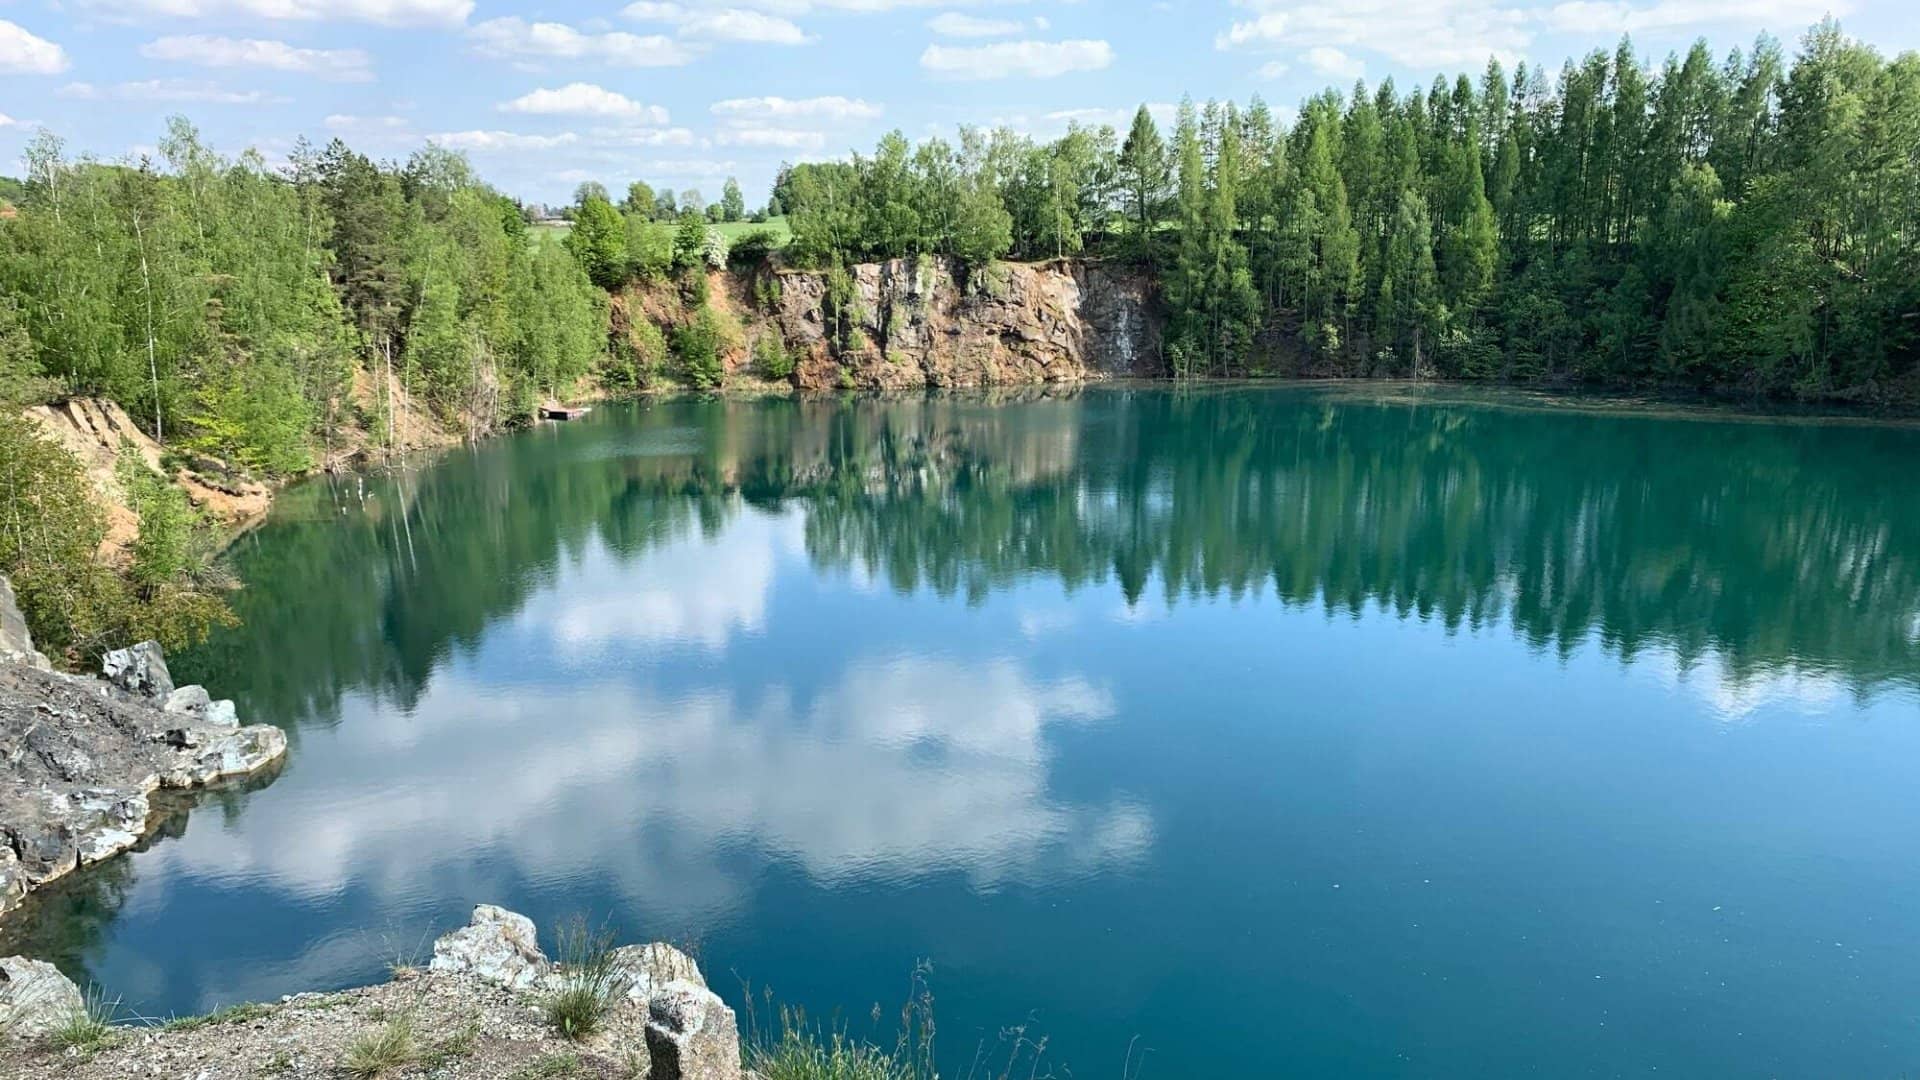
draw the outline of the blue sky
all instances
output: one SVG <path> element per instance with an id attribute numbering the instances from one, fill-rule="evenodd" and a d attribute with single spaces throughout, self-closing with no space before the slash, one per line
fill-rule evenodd
<path id="1" fill-rule="evenodd" d="M 299 133 L 320 141 L 337 134 L 372 156 L 400 158 L 429 138 L 468 152 L 483 177 L 525 199 L 561 202 L 583 178 L 619 189 L 634 177 L 715 197 L 725 176 L 736 174 L 757 204 L 781 161 L 839 156 L 896 127 L 917 138 L 971 122 L 1055 135 L 1073 121 L 1123 123 L 1136 104 L 1259 94 L 1283 107 L 1324 86 L 1385 77 L 1428 82 L 1437 71 L 1482 70 L 1488 55 L 1552 65 L 1631 32 L 1643 56 L 1654 59 L 1705 35 L 1718 53 L 1768 30 L 1790 45 L 1826 12 L 1888 54 L 1920 46 L 1920 26 L 1906 0 L 1223 0 L 1200 3 L 1142 0 L 717 0 L 0 0 L 0 171 L 17 174 L 19 151 L 40 125 L 65 137 L 72 149 L 112 159 L 151 150 L 169 114 L 187 114 L 216 148 L 231 154 L 252 145 L 277 160 Z"/>

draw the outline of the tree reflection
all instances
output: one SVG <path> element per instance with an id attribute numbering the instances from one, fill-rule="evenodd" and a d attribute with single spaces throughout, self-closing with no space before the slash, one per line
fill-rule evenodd
<path id="1" fill-rule="evenodd" d="M 330 723 L 343 691 L 370 688 L 408 706 L 449 651 L 473 648 L 489 621 L 514 613 L 534 590 L 594 540 L 626 559 L 690 534 L 715 535 L 746 507 L 799 509 L 810 556 L 818 567 L 976 602 L 1026 576 L 1047 575 L 1072 588 L 1114 584 L 1131 605 L 1272 591 L 1291 604 L 1436 620 L 1451 628 L 1506 625 L 1537 647 L 1566 653 L 1593 639 L 1629 663 L 1651 648 L 1671 652 L 1684 667 L 1713 656 L 1737 679 L 1788 667 L 1832 675 L 1859 691 L 1920 681 L 1920 508 L 1894 480 L 1912 469 L 1920 438 L 1903 428 L 1665 418 L 1404 400 L 1332 389 L 1166 391 L 1103 388 L 1080 392 L 853 400 L 679 401 L 603 411 L 594 421 L 481 446 L 413 471 L 316 481 L 287 494 L 273 522 L 243 542 L 234 559 L 249 588 L 237 603 L 246 624 L 181 662 L 187 673 L 239 698 L 249 718 Z"/>

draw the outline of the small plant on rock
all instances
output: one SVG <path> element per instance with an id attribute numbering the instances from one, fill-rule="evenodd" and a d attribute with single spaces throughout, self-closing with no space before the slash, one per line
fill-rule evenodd
<path id="1" fill-rule="evenodd" d="M 605 928 L 594 930 L 588 927 L 584 919 L 576 918 L 561 929 L 558 944 L 560 986 L 545 1001 L 545 1012 L 549 1023 L 565 1038 L 579 1040 L 590 1037 L 601 1029 L 608 1014 L 629 990 L 629 976 L 614 959 L 614 935 Z"/>

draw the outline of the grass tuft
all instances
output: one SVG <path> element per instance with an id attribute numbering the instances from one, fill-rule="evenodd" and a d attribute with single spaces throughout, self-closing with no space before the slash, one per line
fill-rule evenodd
<path id="1" fill-rule="evenodd" d="M 558 1033 L 571 1040 L 587 1039 L 601 1029 L 608 1014 L 628 991 L 628 977 L 614 961 L 614 936 L 609 929 L 591 930 L 583 918 L 576 918 L 561 928 L 558 945 L 560 987 L 548 996 L 544 1004 L 545 1017 Z"/>
<path id="2" fill-rule="evenodd" d="M 120 1006 L 119 999 L 107 999 L 103 991 L 96 987 L 89 987 L 84 996 L 81 1007 L 75 1010 L 57 1027 L 48 1032 L 48 1039 L 57 1049 L 74 1051 L 83 1056 L 89 1056 L 110 1044 L 114 1035 L 113 1024 Z"/>
<path id="3" fill-rule="evenodd" d="M 341 1066 L 350 1074 L 360 1080 L 368 1080 L 412 1063 L 419 1054 L 413 1019 L 409 1013 L 387 1020 L 378 1030 L 361 1035 L 349 1045 Z"/>

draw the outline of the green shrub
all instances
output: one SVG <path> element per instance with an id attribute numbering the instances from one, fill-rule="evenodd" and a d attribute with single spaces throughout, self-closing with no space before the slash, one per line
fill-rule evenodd
<path id="1" fill-rule="evenodd" d="M 688 324 L 675 331 L 673 350 L 685 378 L 695 386 L 706 388 L 719 387 L 724 373 L 719 351 L 722 338 L 721 329 L 711 309 L 702 305 Z"/>
<path id="2" fill-rule="evenodd" d="M 691 213 L 683 215 L 676 229 L 673 245 L 672 266 L 678 270 L 704 268 L 707 258 L 709 225 L 697 215 Z"/>
<path id="3" fill-rule="evenodd" d="M 755 364 L 764 377 L 777 381 L 783 381 L 791 377 L 795 366 L 794 357 L 786 350 L 778 330 L 771 330 L 762 334 L 755 344 L 754 351 Z"/>
<path id="4" fill-rule="evenodd" d="M 13 583 L 20 608 L 39 647 L 53 657 L 71 651 L 87 657 L 105 650 L 126 621 L 131 601 L 125 582 L 97 559 L 96 553 L 106 534 L 105 514 L 92 494 L 93 488 L 77 458 L 41 434 L 30 421 L 11 410 L 0 410 L 0 567 Z"/>
<path id="5" fill-rule="evenodd" d="M 127 627 L 132 637 L 156 639 L 169 650 L 200 643 L 214 625 L 231 625 L 236 621 L 222 594 L 225 580 L 216 569 L 217 541 L 213 528 L 174 483 L 148 468 L 139 455 L 128 448 L 123 451 L 116 471 L 140 524 L 126 573 L 134 594 Z"/>
<path id="6" fill-rule="evenodd" d="M 763 265 L 781 244 L 781 237 L 772 229 L 756 229 L 745 233 L 733 241 L 727 253 L 727 265 L 736 269 L 747 269 Z"/>
<path id="7" fill-rule="evenodd" d="M 756 277 L 753 288 L 755 306 L 764 311 L 771 311 L 776 309 L 780 303 L 783 293 L 783 284 L 778 274 L 764 273 Z"/>
<path id="8" fill-rule="evenodd" d="M 1005 300 L 1011 293 L 1012 271 L 1005 263 L 994 261 L 981 266 L 974 275 L 971 282 L 981 294 L 995 300 Z"/>
<path id="9" fill-rule="evenodd" d="M 133 457 L 122 462 L 120 478 L 140 527 L 124 574 L 103 562 L 97 553 L 106 535 L 106 519 L 78 459 L 38 432 L 30 421 L 9 410 L 0 410 L 0 569 L 13 583 L 20 608 L 39 646 L 51 656 L 87 662 L 108 649 L 152 637 L 169 650 L 202 641 L 211 627 L 233 622 L 214 563 L 215 537 L 180 489 Z"/>
<path id="10" fill-rule="evenodd" d="M 58 381 L 43 376 L 34 355 L 32 343 L 23 324 L 18 303 L 13 297 L 0 295 L 0 404 L 10 408 L 53 400 L 59 390 Z"/>

